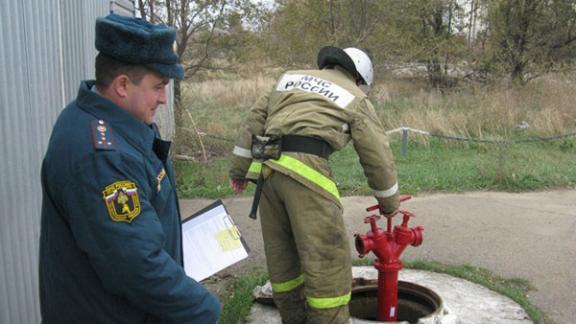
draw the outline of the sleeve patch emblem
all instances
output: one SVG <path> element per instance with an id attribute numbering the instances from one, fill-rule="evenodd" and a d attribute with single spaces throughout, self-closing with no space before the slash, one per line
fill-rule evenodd
<path id="1" fill-rule="evenodd" d="M 124 181 L 118 181 L 106 186 L 103 192 L 103 198 L 106 204 L 109 216 L 114 222 L 125 222 L 130 223 L 141 213 L 141 207 L 137 188 L 134 182 L 126 180 Z"/>

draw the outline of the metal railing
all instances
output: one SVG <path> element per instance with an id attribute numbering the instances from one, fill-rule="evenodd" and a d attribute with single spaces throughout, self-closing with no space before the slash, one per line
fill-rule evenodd
<path id="1" fill-rule="evenodd" d="M 452 135 L 438 134 L 423 130 L 407 127 L 400 127 L 384 132 L 388 135 L 397 133 L 401 133 L 401 155 L 406 156 L 408 152 L 409 132 L 425 136 L 437 138 L 452 141 L 503 145 L 518 144 L 524 144 L 528 143 L 552 141 L 562 139 L 573 137 L 576 137 L 576 132 L 574 132 L 558 135 L 546 137 L 532 137 L 528 138 L 511 140 L 507 139 L 494 139 L 476 138 Z M 222 136 L 214 135 L 199 131 L 198 134 L 201 137 L 205 137 L 227 142 L 234 143 L 236 139 L 227 138 Z"/>
<path id="2" fill-rule="evenodd" d="M 439 134 L 435 134 L 428 131 L 421 130 L 408 127 L 400 127 L 385 132 L 387 135 L 400 132 L 402 133 L 401 146 L 401 155 L 406 157 L 408 149 L 408 134 L 411 132 L 426 136 L 455 141 L 461 141 L 477 143 L 494 144 L 506 145 L 511 144 L 520 144 L 550 141 L 572 137 L 576 137 L 576 132 L 546 137 L 534 137 L 523 139 L 510 140 L 504 139 L 484 139 L 467 137 Z"/>

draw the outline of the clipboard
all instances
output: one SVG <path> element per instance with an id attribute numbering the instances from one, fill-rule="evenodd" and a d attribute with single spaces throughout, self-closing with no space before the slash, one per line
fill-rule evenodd
<path id="1" fill-rule="evenodd" d="M 184 268 L 187 275 L 197 281 L 201 281 L 230 266 L 248 257 L 249 249 L 241 234 L 221 200 L 217 200 L 208 206 L 188 217 L 182 223 L 182 239 Z"/>

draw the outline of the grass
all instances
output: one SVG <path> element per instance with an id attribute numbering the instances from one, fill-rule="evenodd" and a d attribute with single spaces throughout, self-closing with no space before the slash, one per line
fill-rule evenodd
<path id="1" fill-rule="evenodd" d="M 378 82 L 369 95 L 386 129 L 392 129 L 403 126 L 420 129 L 440 134 L 467 136 L 479 138 L 493 137 L 506 138 L 516 135 L 518 124 L 525 122 L 529 127 L 525 132 L 535 136 L 550 136 L 576 131 L 576 109 L 573 109 L 573 91 L 576 81 L 574 74 L 555 74 L 541 77 L 521 88 L 517 88 L 500 85 L 485 86 L 469 85 L 443 93 L 425 88 L 426 84 L 420 80 L 383 80 Z M 183 97 L 183 106 L 190 111 L 200 132 L 210 135 L 234 139 L 250 107 L 260 96 L 271 89 L 279 72 L 275 72 L 273 76 L 265 76 L 259 75 L 243 79 L 222 79 L 191 83 L 182 83 Z M 186 125 L 177 131 L 177 153 L 198 156 L 199 144 L 191 126 Z M 221 141 L 213 140 L 206 136 L 205 143 L 212 155 L 221 156 L 226 153 Z M 185 123 L 191 123 L 186 117 Z"/>
<path id="2" fill-rule="evenodd" d="M 468 265 L 446 265 L 438 262 L 422 260 L 414 260 L 412 261 L 404 261 L 404 268 L 411 269 L 425 270 L 433 272 L 444 273 L 476 283 L 510 298 L 521 306 L 528 314 L 535 324 L 548 324 L 552 323 L 551 319 L 539 309 L 530 302 L 527 297 L 528 292 L 533 289 L 525 279 L 505 278 L 500 277 L 485 269 Z M 253 303 L 251 292 L 257 285 L 261 285 L 267 280 L 267 276 L 262 274 L 256 274 L 239 278 L 236 282 L 234 292 L 231 297 L 224 301 L 224 307 L 220 323 L 225 324 L 238 324 L 245 323 Z M 368 258 L 354 260 L 352 264 L 356 266 L 363 265 L 372 265 L 373 260 Z"/>
<path id="3" fill-rule="evenodd" d="M 433 139 L 427 144 L 411 142 L 406 156 L 402 156 L 399 145 L 399 139 L 393 135 L 390 140 L 396 161 L 401 191 L 405 194 L 415 194 L 433 192 L 497 191 L 519 192 L 560 188 L 576 187 L 576 165 L 574 161 L 576 150 L 576 139 L 551 142 L 509 145 L 467 144 L 459 144 Z M 226 157 L 212 159 L 209 163 L 180 161 L 176 163 L 177 185 L 181 198 L 207 197 L 212 198 L 231 196 L 232 192 L 228 185 L 228 171 L 229 161 Z M 336 153 L 330 159 L 335 178 L 342 195 L 368 195 L 372 192 L 367 185 L 363 172 L 353 148 L 349 145 L 346 149 Z M 254 186 L 249 186 L 246 195 L 252 194 Z"/>
<path id="4" fill-rule="evenodd" d="M 535 80 L 524 87 L 518 88 L 495 84 L 488 87 L 469 85 L 444 93 L 428 90 L 416 81 L 411 80 L 409 84 L 401 80 L 392 80 L 380 83 L 371 94 L 371 98 L 386 128 L 390 129 L 402 126 L 407 126 L 438 133 L 477 137 L 481 138 L 492 135 L 507 136 L 514 132 L 517 125 L 523 121 L 528 123 L 530 131 L 541 136 L 561 134 L 576 127 L 576 112 L 573 108 L 572 102 L 574 85 L 576 81 L 573 75 L 548 75 Z"/>
<path id="5" fill-rule="evenodd" d="M 245 319 L 249 313 L 253 303 L 252 292 L 257 285 L 263 285 L 268 278 L 266 274 L 252 274 L 254 275 L 249 275 L 238 278 L 234 285 L 234 292 L 224 302 L 224 306 L 219 323 L 224 324 L 233 324 L 245 323 Z"/>
<path id="6" fill-rule="evenodd" d="M 444 93 L 428 90 L 423 83 L 416 80 L 388 80 L 379 82 L 371 93 L 372 102 L 386 129 L 407 126 L 440 134 L 489 139 L 510 139 L 557 135 L 576 131 L 576 111 L 573 107 L 573 91 L 576 80 L 575 75 L 557 74 L 538 78 L 522 88 L 492 86 L 488 87 L 469 86 Z M 509 145 L 496 145 L 460 144 L 411 134 L 407 157 L 399 153 L 399 135 L 390 135 L 396 159 L 402 191 L 408 194 L 427 192 L 454 192 L 484 190 L 512 191 L 512 192 L 574 187 L 576 183 L 576 167 L 573 159 L 576 143 L 575 138 L 544 143 Z M 209 162 L 178 162 L 176 166 L 178 189 L 182 198 L 205 197 L 223 197 L 232 195 L 227 178 L 228 161 L 234 140 L 251 104 L 272 86 L 280 70 L 271 76 L 258 76 L 242 79 L 226 78 L 194 83 L 183 83 L 183 105 L 190 111 L 202 136 Z M 364 195 L 370 192 L 355 154 L 350 146 L 331 158 L 333 169 L 343 195 Z M 175 152 L 201 160 L 199 140 L 191 125 L 185 125 L 176 132 Z M 515 127 L 524 120 L 529 126 L 528 130 Z M 251 185 L 247 194 L 254 190 Z"/>
<path id="7" fill-rule="evenodd" d="M 412 143 L 408 148 L 408 154 L 404 157 L 400 152 L 398 140 L 392 140 L 392 145 L 396 160 L 401 191 L 407 194 L 416 194 L 424 192 L 456 192 L 486 190 L 507 191 L 515 192 L 539 190 L 560 187 L 570 187 L 576 185 L 576 166 L 573 160 L 575 140 L 556 143 L 549 143 L 502 145 L 451 144 L 441 140 L 433 140 L 427 145 Z M 340 152 L 331 159 L 335 175 L 344 194 L 363 195 L 370 193 L 370 189 L 366 186 L 361 167 L 353 150 L 349 148 Z"/>
<path id="8" fill-rule="evenodd" d="M 177 188 L 179 193 L 180 198 L 194 198 L 203 197 L 214 198 L 232 195 L 233 193 L 228 184 L 228 159 L 212 159 L 209 163 L 182 161 L 176 161 L 174 166 L 175 168 Z"/>

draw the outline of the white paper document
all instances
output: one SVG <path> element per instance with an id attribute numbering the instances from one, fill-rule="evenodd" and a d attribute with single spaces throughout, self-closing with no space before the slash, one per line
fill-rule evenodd
<path id="1" fill-rule="evenodd" d="M 249 250 L 238 229 L 235 225 L 232 219 L 226 210 L 222 202 L 219 200 L 183 221 L 182 227 L 184 267 L 187 275 L 198 281 L 202 280 L 247 257 Z"/>

